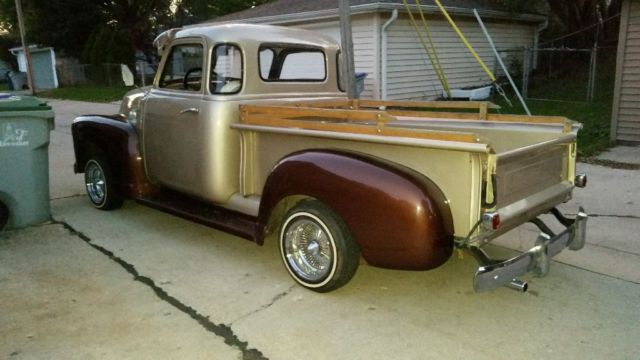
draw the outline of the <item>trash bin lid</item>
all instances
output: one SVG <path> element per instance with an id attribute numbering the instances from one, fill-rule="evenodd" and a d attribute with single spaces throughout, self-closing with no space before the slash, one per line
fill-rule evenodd
<path id="1" fill-rule="evenodd" d="M 52 109 L 46 102 L 36 97 L 30 96 L 15 95 L 10 93 L 0 93 L 0 113 L 5 112 L 28 111 L 47 111 Z"/>

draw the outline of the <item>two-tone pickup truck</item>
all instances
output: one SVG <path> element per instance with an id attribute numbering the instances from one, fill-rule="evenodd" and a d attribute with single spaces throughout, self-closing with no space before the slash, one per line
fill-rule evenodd
<path id="1" fill-rule="evenodd" d="M 235 24 L 198 26 L 168 31 L 155 40 L 163 56 L 153 86 L 131 92 L 124 98 L 120 114 L 109 116 L 83 116 L 76 119 L 72 127 L 76 159 L 75 171 L 85 174 L 87 195 L 96 208 L 106 210 L 118 208 L 126 198 L 262 243 L 270 238 L 277 241 L 285 267 L 298 284 L 321 293 L 343 286 L 354 276 L 361 257 L 372 266 L 395 269 L 428 270 L 444 264 L 456 248 L 471 252 L 480 263 L 472 284 L 478 292 L 506 285 L 524 291 L 528 285 L 517 278 L 529 272 L 545 275 L 551 258 L 567 247 L 576 251 L 584 246 L 587 215 L 580 209 L 575 220 L 562 217 L 556 206 L 571 199 L 573 188 L 586 186 L 586 176 L 576 174 L 576 134 L 581 125 L 563 117 L 516 116 L 495 114 L 496 106 L 486 102 L 403 102 L 347 99 L 341 88 L 338 43 L 323 34 L 282 27 Z M 507 261 L 493 261 L 481 247 L 489 241 L 526 222 L 534 222 L 542 232 L 530 250 Z M 566 229 L 555 235 L 537 216 L 551 212 Z"/>

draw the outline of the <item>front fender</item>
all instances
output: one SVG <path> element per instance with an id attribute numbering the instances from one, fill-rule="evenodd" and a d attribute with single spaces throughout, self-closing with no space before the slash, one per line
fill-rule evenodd
<path id="1" fill-rule="evenodd" d="M 453 224 L 450 210 L 445 197 L 438 187 L 426 177 L 408 168 L 380 159 L 360 154 L 325 150 L 309 150 L 288 155 L 276 165 L 266 182 L 262 197 L 258 222 L 258 243 L 263 241 L 271 213 L 281 200 L 291 196 L 304 196 L 316 198 L 330 207 L 343 219 L 361 250 L 362 255 L 370 265 L 387 268 L 410 270 L 425 270 L 437 267 L 446 262 L 453 250 Z"/>
<path id="2" fill-rule="evenodd" d="M 75 159 L 74 172 L 79 173 L 84 172 L 84 168 L 87 162 L 92 156 L 99 155 L 104 157 L 109 162 L 116 185 L 122 194 L 131 198 L 139 197 L 156 190 L 147 180 L 138 146 L 138 137 L 135 128 L 120 115 L 110 116 L 88 115 L 76 118 L 71 127 L 74 145 Z"/>

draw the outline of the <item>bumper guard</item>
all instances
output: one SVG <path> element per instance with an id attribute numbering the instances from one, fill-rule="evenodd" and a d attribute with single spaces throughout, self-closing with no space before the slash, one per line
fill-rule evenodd
<path id="1" fill-rule="evenodd" d="M 470 248 L 471 252 L 482 265 L 477 270 L 474 279 L 473 284 L 475 292 L 481 292 L 495 289 L 499 287 L 506 286 L 522 291 L 527 291 L 527 284 L 516 278 L 531 272 L 538 276 L 545 276 L 549 270 L 550 260 L 566 248 L 573 250 L 579 250 L 584 247 L 586 235 L 586 225 L 588 217 L 581 206 L 575 219 L 567 219 L 555 208 L 550 212 L 567 228 L 559 234 L 555 235 L 542 221 L 537 218 L 531 221 L 541 230 L 535 246 L 523 254 L 507 260 L 499 262 L 490 259 L 483 250 L 477 247 Z"/>

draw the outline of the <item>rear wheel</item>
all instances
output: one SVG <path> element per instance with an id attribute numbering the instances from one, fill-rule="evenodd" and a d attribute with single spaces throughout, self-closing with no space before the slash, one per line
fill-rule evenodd
<path id="1" fill-rule="evenodd" d="M 109 210 L 116 209 L 122 206 L 124 200 L 115 187 L 114 178 L 109 167 L 108 162 L 101 157 L 94 157 L 89 160 L 85 166 L 85 181 L 87 194 L 90 200 L 96 208 L 103 210 Z"/>
<path id="2" fill-rule="evenodd" d="M 359 263 L 360 254 L 359 249 L 341 218 L 331 209 L 319 201 L 315 200 L 303 200 L 288 212 L 282 225 L 279 239 L 281 255 L 285 266 L 293 278 L 301 285 L 311 290 L 319 292 L 326 292 L 334 290 L 348 283 L 355 274 Z"/>

